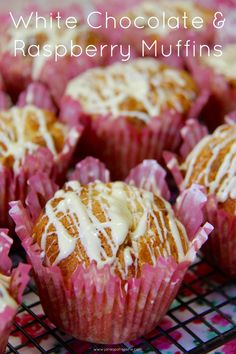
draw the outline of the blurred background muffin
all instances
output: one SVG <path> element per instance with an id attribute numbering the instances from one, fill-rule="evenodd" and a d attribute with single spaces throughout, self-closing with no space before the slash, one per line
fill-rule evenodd
<path id="1" fill-rule="evenodd" d="M 74 5 L 62 10 L 52 9 L 55 17 L 59 10 L 59 14 L 62 19 L 59 26 L 56 18 L 52 18 L 52 26 L 49 17 L 49 12 L 38 8 L 38 16 L 44 16 L 47 20 L 47 25 L 42 21 L 35 22 L 35 10 L 27 27 L 21 22 L 16 28 L 8 14 L 6 22 L 1 25 L 1 32 L 2 38 L 0 60 L 0 67 L 7 90 L 15 102 L 18 96 L 32 81 L 40 82 L 44 84 L 50 91 L 55 103 L 58 105 L 67 83 L 71 79 L 87 69 L 102 63 L 104 59 L 97 56 L 93 57 L 89 57 L 83 54 L 80 57 L 72 56 L 70 50 L 71 42 L 84 48 L 91 44 L 95 46 L 103 40 L 99 35 L 86 25 L 82 8 L 78 5 Z M 62 20 L 72 15 L 78 20 L 77 25 L 73 28 L 68 28 Z M 63 45 L 65 49 L 61 48 L 61 52 L 58 55 L 57 60 L 55 60 L 55 51 L 57 45 Z M 30 11 L 26 11 L 23 17 L 26 23 L 30 15 Z M 24 56 L 20 50 L 15 53 L 15 48 L 22 48 L 22 40 L 24 44 L 23 48 Z M 15 12 L 13 14 L 15 23 L 19 22 Z M 59 55 L 67 48 L 69 54 L 63 55 Z M 30 49 L 30 55 L 28 52 L 28 47 L 35 46 Z M 76 53 L 80 52 L 77 49 Z M 20 43 L 16 42 L 18 39 Z M 49 49 L 51 53 L 49 56 Z M 37 45 L 39 49 L 36 49 Z M 47 47 L 47 50 L 43 49 Z"/>
<path id="2" fill-rule="evenodd" d="M 206 209 L 206 217 L 214 226 L 214 230 L 208 241 L 203 249 L 206 257 L 218 267 L 222 269 L 227 274 L 232 277 L 236 277 L 236 221 L 235 217 L 236 213 L 236 124 L 232 122 L 220 126 L 210 135 L 206 135 L 193 149 L 187 157 L 185 162 L 179 167 L 183 174 L 183 180 L 180 185 L 182 189 L 187 188 L 193 183 L 197 183 L 202 185 L 206 188 L 209 198 Z"/>
<path id="3" fill-rule="evenodd" d="M 163 150 L 167 149 L 173 151 L 179 148 L 180 137 L 179 130 L 189 116 L 196 117 L 204 104 L 204 100 L 198 101 L 201 95 L 194 81 L 188 73 L 171 67 L 151 58 L 143 58 L 124 63 L 116 63 L 105 68 L 94 68 L 70 81 L 66 89 L 65 97 L 62 101 L 61 112 L 62 117 L 78 116 L 81 123 L 86 127 L 82 138 L 80 152 L 84 148 L 84 154 L 99 157 L 111 170 L 113 178 L 117 179 L 125 177 L 130 169 L 146 158 L 161 160 Z"/>

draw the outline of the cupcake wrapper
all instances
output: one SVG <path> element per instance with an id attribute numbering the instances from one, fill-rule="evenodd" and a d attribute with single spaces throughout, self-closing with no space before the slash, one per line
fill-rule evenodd
<path id="1" fill-rule="evenodd" d="M 236 216 L 230 215 L 220 208 L 214 196 L 209 196 L 204 213 L 204 219 L 209 221 L 215 228 L 203 248 L 204 254 L 209 261 L 218 267 L 231 277 L 235 278 L 236 276 Z M 183 192 L 183 177 L 179 167 L 177 156 L 168 152 L 164 155 L 167 166 L 171 172 L 179 189 Z M 184 145 L 186 148 L 185 153 L 188 147 L 194 146 L 193 141 L 197 141 L 201 134 L 207 131 L 198 124 L 196 124 L 196 131 L 194 132 L 195 123 L 191 128 L 191 133 L 184 136 Z M 235 114 L 234 112 L 225 118 L 228 123 L 235 124 Z M 189 204 L 189 210 L 195 209 L 194 218 L 201 219 L 194 205 Z M 203 204 L 204 200 L 202 200 Z"/>
<path id="2" fill-rule="evenodd" d="M 100 161 L 99 160 L 92 157 L 88 157 L 83 160 L 77 164 L 74 170 L 69 177 L 70 180 L 76 180 L 80 181 L 81 184 L 87 184 L 94 181 L 99 180 L 105 183 L 111 182 L 110 181 L 110 174 L 109 170 L 107 170 L 104 164 Z"/>
<path id="3" fill-rule="evenodd" d="M 8 52 L 1 55 L 0 66 L 1 71 L 6 88 L 13 100 L 16 101 L 20 92 L 26 89 L 29 84 L 30 84 L 32 80 L 31 76 L 32 68 L 32 61 L 30 58 L 24 57 L 20 55 L 14 56 L 9 52 Z"/>
<path id="4" fill-rule="evenodd" d="M 132 278 L 127 281 L 122 281 L 118 276 L 112 275 L 108 266 L 98 270 L 94 261 L 87 269 L 80 265 L 70 279 L 64 279 L 58 266 L 47 266 L 42 264 L 41 251 L 38 245 L 32 243 L 32 229 L 33 221 L 30 217 L 35 204 L 31 202 L 26 210 L 20 201 L 11 203 L 10 214 L 16 225 L 16 231 L 27 253 L 29 261 L 32 265 L 42 304 L 46 314 L 53 323 L 61 329 L 79 339 L 93 342 L 114 344 L 134 339 L 148 332 L 154 328 L 167 311 L 177 292 L 187 269 L 199 249 L 206 240 L 209 233 L 213 229 L 208 223 L 201 227 L 199 219 L 194 218 L 186 207 L 189 208 L 188 203 L 197 207 L 199 191 L 196 187 L 184 195 L 183 200 L 179 200 L 177 208 L 180 216 L 187 214 L 190 218 L 191 225 L 197 232 L 191 236 L 191 242 L 188 253 L 178 265 L 171 256 L 167 259 L 160 257 L 155 266 L 145 265 L 142 270 L 139 278 Z M 91 173 L 93 162 L 95 167 L 94 179 L 103 174 L 105 170 L 103 165 L 99 164 L 97 160 L 87 159 L 77 167 L 79 174 L 83 171 L 89 173 L 88 181 L 91 181 Z M 132 170 L 130 180 L 136 181 Z M 165 189 L 162 180 L 159 190 Z M 157 179 L 160 174 L 156 173 L 153 178 Z M 143 166 L 147 172 L 147 161 Z M 137 177 L 138 187 L 141 179 Z M 189 222 L 185 216 L 184 223 Z M 154 168 L 151 161 L 149 167 Z M 136 170 L 140 173 L 140 166 Z M 203 205 L 198 205 L 200 210 Z M 158 170 L 155 166 L 154 171 Z"/>
<path id="5" fill-rule="evenodd" d="M 7 230 L 3 229 L 0 229 L 0 244 L 1 248 L 0 267 L 0 272 L 6 275 L 11 276 L 9 292 L 16 303 L 16 306 L 6 306 L 0 313 L 0 354 L 4 353 L 11 330 L 12 323 L 16 314 L 18 305 L 22 302 L 22 298 L 23 292 L 29 280 L 28 274 L 31 267 L 29 265 L 21 264 L 15 269 L 14 269 L 10 275 L 10 272 L 12 264 L 10 259 L 8 255 L 12 242 L 12 241 L 7 235 Z"/>
<path id="6" fill-rule="evenodd" d="M 212 234 L 209 238 L 208 242 L 204 245 L 203 250 L 205 255 L 208 260 L 222 270 L 229 276 L 236 279 L 236 216 L 227 214 L 224 210 L 218 208 L 217 203 L 212 196 L 207 204 L 206 213 L 206 218 L 214 225 L 214 229 Z"/>
<path id="7" fill-rule="evenodd" d="M 34 82 L 36 83 L 31 83 L 27 88 L 27 89 L 20 94 L 17 104 L 19 107 L 23 107 L 27 105 L 33 105 L 39 108 L 51 111 L 55 113 L 56 113 L 56 108 L 54 104 L 49 91 L 43 84 Z"/>
<path id="8" fill-rule="evenodd" d="M 143 162 L 131 170 L 128 176 L 125 180 L 126 183 L 137 186 L 146 190 L 162 195 L 165 199 L 170 200 L 170 192 L 168 186 L 166 182 L 166 171 L 154 160 L 144 160 Z"/>
<path id="9" fill-rule="evenodd" d="M 8 110 L 6 109 L 10 108 L 11 104 L 11 100 L 10 98 L 5 92 L 1 91 L 0 92 L 0 111 L 3 110 Z"/>
<path id="10" fill-rule="evenodd" d="M 181 157 L 185 159 L 188 155 L 202 138 L 206 136 L 208 133 L 208 129 L 197 121 L 198 120 L 189 119 L 181 130 L 182 144 L 180 148 L 180 153 Z"/>
<path id="11" fill-rule="evenodd" d="M 152 192 L 161 194 L 167 201 L 170 197 L 170 192 L 167 184 L 165 179 L 166 175 L 166 171 L 154 160 L 144 160 L 143 162 L 131 170 L 125 181 L 128 184 L 138 186 L 138 187 Z M 71 174 L 69 180 L 78 180 L 82 184 L 87 184 L 94 181 L 99 180 L 105 183 L 110 182 L 110 172 L 101 161 L 92 157 L 88 157 L 83 160 L 77 164 L 74 170 Z"/>
<path id="12" fill-rule="evenodd" d="M 163 150 L 168 150 L 173 151 L 178 149 L 181 139 L 180 130 L 184 123 L 185 119 L 181 114 L 169 111 L 162 114 L 161 117 L 153 117 L 147 125 L 138 126 L 123 117 L 115 119 L 109 116 L 100 116 L 93 119 L 84 113 L 79 103 L 68 97 L 64 97 L 61 107 L 61 119 L 65 121 L 79 121 L 85 128 L 81 141 L 79 150 L 85 155 L 91 155 L 100 159 L 104 162 L 111 172 L 112 179 L 122 179 L 127 176 L 130 170 L 145 159 L 155 159 L 161 162 Z M 197 113 L 200 109 L 200 104 L 198 100 L 192 109 Z M 190 117 L 196 118 L 194 115 Z"/>

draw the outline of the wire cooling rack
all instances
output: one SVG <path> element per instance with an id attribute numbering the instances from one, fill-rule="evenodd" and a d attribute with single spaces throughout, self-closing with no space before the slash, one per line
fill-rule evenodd
<path id="1" fill-rule="evenodd" d="M 211 351 L 217 353 L 215 349 L 236 338 L 236 284 L 228 279 L 219 271 L 213 268 L 200 255 L 190 268 L 185 277 L 184 283 L 176 299 L 162 322 L 149 334 L 137 340 L 117 346 L 108 346 L 91 344 L 75 340 L 71 337 L 62 333 L 52 325 L 43 312 L 33 281 L 26 290 L 23 304 L 17 315 L 9 341 L 6 353 L 20 353 L 24 354 L 43 353 L 92 353 L 101 352 L 114 353 L 119 351 L 129 353 L 189 353 L 207 353 Z M 236 346 L 234 351 L 230 353 L 236 353 Z"/>

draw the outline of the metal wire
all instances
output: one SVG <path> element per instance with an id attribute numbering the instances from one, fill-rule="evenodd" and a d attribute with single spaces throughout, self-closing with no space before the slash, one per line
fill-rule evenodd
<path id="1" fill-rule="evenodd" d="M 236 286 L 219 271 L 211 266 L 200 256 L 198 256 L 197 262 L 191 266 L 183 285 L 173 305 L 167 314 L 166 318 L 170 319 L 173 325 L 168 328 L 162 328 L 161 323 L 152 333 L 133 342 L 123 344 L 119 346 L 109 346 L 109 348 L 117 348 L 128 353 L 163 353 L 163 347 L 161 344 L 163 339 L 176 348 L 179 353 L 199 354 L 206 353 L 222 345 L 231 339 L 236 338 L 236 315 L 232 317 L 229 308 L 235 306 L 236 310 Z M 25 348 L 31 348 L 29 352 L 33 351 L 41 353 L 53 353 L 57 352 L 59 348 L 64 348 L 67 353 L 92 353 L 101 351 L 108 346 L 83 343 L 75 340 L 71 337 L 64 335 L 56 328 L 52 325 L 43 313 L 38 314 L 41 309 L 40 301 L 33 283 L 26 290 L 23 304 L 19 310 L 9 342 L 6 353 L 25 353 Z M 191 325 L 196 321 L 200 321 L 204 327 L 211 333 L 212 338 L 207 339 L 202 337 L 196 332 L 191 329 Z M 175 336 L 176 331 L 180 331 L 190 338 L 195 346 L 187 349 L 185 342 L 179 340 Z M 227 325 L 222 329 L 208 319 L 213 315 L 217 315 L 221 317 Z M 23 326 L 18 319 L 22 314 L 26 315 L 29 320 Z M 46 338 L 51 339 L 52 347 L 45 347 L 44 343 Z M 187 318 L 183 320 L 183 310 L 188 314 Z M 202 306 L 200 311 L 196 302 L 201 302 Z M 15 341 L 15 338 L 20 336 L 21 343 Z M 185 296 L 187 291 L 190 296 Z"/>

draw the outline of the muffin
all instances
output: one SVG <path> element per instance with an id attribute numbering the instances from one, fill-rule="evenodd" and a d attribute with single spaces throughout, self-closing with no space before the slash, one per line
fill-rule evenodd
<path id="1" fill-rule="evenodd" d="M 45 84 L 49 89 L 56 103 L 58 104 L 66 86 L 67 81 L 87 69 L 100 63 L 100 58 L 97 56 L 92 58 L 82 54 L 79 58 L 71 55 L 71 42 L 74 45 L 80 45 L 83 49 L 90 45 L 97 45 L 101 42 L 101 38 L 88 27 L 84 22 L 78 10 L 71 9 L 73 14 L 78 20 L 78 25 L 73 29 L 67 27 L 63 21 L 60 22 L 60 28 L 55 17 L 50 23 L 49 19 L 45 28 L 44 21 L 38 21 L 36 24 L 34 14 L 26 29 L 21 21 L 17 29 L 12 23 L 6 23 L 6 27 L 3 33 L 3 40 L 1 48 L 1 71 L 8 91 L 15 101 L 21 91 L 25 90 L 29 83 L 33 81 L 39 81 Z M 17 48 L 22 46 L 22 42 L 15 42 L 18 40 L 24 41 L 24 57 L 20 51 L 15 54 L 15 44 L 18 43 Z M 55 58 L 56 49 L 58 45 L 63 45 L 67 52 L 62 48 L 61 50 L 65 55 L 59 55 Z M 38 10 L 38 13 L 48 18 L 48 13 L 45 14 Z M 62 10 L 59 13 L 62 19 L 65 15 Z M 28 51 L 33 44 L 36 47 L 30 50 L 31 56 Z M 38 46 L 39 50 L 35 48 Z"/>
<path id="2" fill-rule="evenodd" d="M 122 179 L 127 175 L 129 170 L 146 158 L 152 158 L 160 161 L 163 149 L 174 150 L 178 148 L 180 140 L 179 130 L 188 116 L 197 116 L 204 102 L 195 83 L 187 72 L 178 70 L 150 58 L 144 58 L 125 63 L 116 63 L 105 68 L 94 68 L 70 81 L 66 89 L 65 96 L 62 101 L 61 112 L 61 117 L 73 117 L 78 116 L 85 129 L 81 144 L 80 152 L 85 147 L 84 154 L 96 156 L 104 162 L 110 170 L 114 179 Z"/>
<path id="3" fill-rule="evenodd" d="M 148 161 L 134 169 L 125 182 L 98 181 L 97 176 L 104 175 L 104 167 L 96 160 L 87 159 L 78 165 L 76 173 L 83 175 L 87 169 L 87 178 L 91 182 L 82 185 L 77 179 L 67 182 L 46 204 L 35 221 L 31 220 L 20 202 L 11 203 L 11 215 L 16 224 L 16 230 L 28 255 L 29 261 L 33 265 L 34 274 L 43 308 L 51 321 L 62 330 L 77 338 L 91 342 L 112 344 L 134 339 L 152 330 L 168 309 L 178 290 L 184 275 L 196 252 L 207 239 L 207 235 L 211 230 L 211 226 L 207 224 L 201 228 L 201 210 L 206 200 L 205 196 L 196 186 L 180 197 L 175 213 L 170 205 L 161 195 L 165 184 L 162 178 L 157 177 L 165 172 L 153 161 Z M 140 175 L 142 168 L 143 172 L 142 185 L 158 187 L 161 193 L 156 194 L 140 187 L 135 177 L 136 171 Z M 197 221 L 190 217 L 189 203 L 195 206 L 195 213 L 200 213 Z M 28 207 L 34 207 L 32 202 Z M 162 183 L 158 186 L 158 179 Z"/>
<path id="4" fill-rule="evenodd" d="M 132 26 L 127 30 L 120 27 L 115 30 L 108 27 L 107 35 L 114 38 L 114 42 L 127 43 L 135 47 L 138 54 L 144 56 L 162 57 L 165 61 L 169 61 L 176 66 L 183 65 L 181 58 L 187 56 L 184 51 L 185 47 L 182 45 L 179 53 L 176 44 L 181 40 L 183 45 L 189 38 L 192 44 L 203 44 L 211 46 L 214 44 L 215 32 L 212 23 L 214 16 L 213 8 L 208 8 L 196 1 L 189 1 L 179 0 L 173 1 L 167 0 L 154 1 L 156 0 L 138 1 L 125 2 L 121 8 L 117 9 L 114 1 L 114 7 L 110 6 L 109 15 L 114 14 L 118 23 L 124 16 L 131 20 Z M 192 21 L 194 17 L 199 17 L 203 19 L 204 23 L 203 27 L 199 29 L 195 29 L 192 25 Z M 176 29 L 172 29 L 176 22 L 172 21 L 168 27 L 167 21 L 173 17 L 180 18 L 180 28 Z M 188 19 L 186 20 L 186 28 L 181 20 L 184 15 L 185 12 Z M 170 47 L 172 52 L 168 57 Z M 163 16 L 165 16 L 165 23 L 163 23 Z M 124 25 L 129 21 L 123 21 Z M 155 21 L 156 17 L 159 22 Z M 107 11 L 107 8 L 102 10 Z"/>
<path id="5" fill-rule="evenodd" d="M 79 128 L 71 128 L 62 123 L 59 123 L 55 115 L 48 111 L 29 105 L 23 107 L 13 107 L 8 110 L 0 112 L 0 164 L 1 168 L 0 177 L 1 184 L 0 211 L 0 223 L 4 228 L 8 223 L 8 205 L 9 201 L 19 198 L 24 201 L 27 187 L 27 182 L 28 178 L 40 170 L 59 182 L 64 175 L 79 137 Z"/>
<path id="6" fill-rule="evenodd" d="M 20 264 L 16 270 L 15 268 L 11 274 L 11 262 L 9 257 L 8 259 L 8 254 L 12 242 L 10 238 L 5 234 L 6 230 L 0 230 L 0 353 L 3 354 L 5 351 L 8 339 L 16 312 L 22 300 L 22 294 L 27 283 L 29 279 L 28 274 L 30 267 L 31 266 Z"/>
<path id="7" fill-rule="evenodd" d="M 236 109 L 236 73 L 235 69 L 236 55 L 236 44 L 228 44 L 222 48 L 222 56 L 216 57 L 213 55 L 200 57 L 197 62 L 194 60 L 189 61 L 189 66 L 195 80 L 200 86 L 210 91 L 211 95 L 207 105 L 205 107 L 202 115 L 210 130 L 214 130 L 219 125 L 223 123 L 225 115 Z"/>
<path id="8" fill-rule="evenodd" d="M 235 228 L 236 206 L 236 196 L 235 185 L 236 171 L 235 166 L 236 152 L 235 148 L 236 130 L 236 124 L 233 122 L 219 126 L 211 135 L 204 136 L 188 155 L 184 162 L 178 167 L 183 177 L 178 176 L 177 179 L 181 190 L 187 188 L 193 183 L 197 183 L 204 186 L 209 197 L 205 212 L 205 216 L 214 227 L 214 230 L 208 241 L 204 247 L 205 256 L 228 275 L 232 277 L 236 277 L 236 235 Z M 173 159 L 170 165 L 173 169 Z"/>

